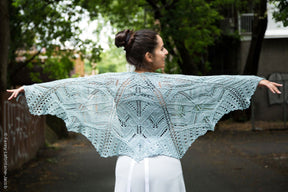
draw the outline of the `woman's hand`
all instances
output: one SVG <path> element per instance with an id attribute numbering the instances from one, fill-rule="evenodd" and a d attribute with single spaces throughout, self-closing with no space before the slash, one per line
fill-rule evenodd
<path id="1" fill-rule="evenodd" d="M 20 87 L 17 89 L 7 90 L 7 92 L 12 93 L 10 97 L 7 99 L 10 100 L 17 97 L 19 94 L 19 93 L 24 92 L 24 87 L 22 87 L 24 86 Z"/>
<path id="2" fill-rule="evenodd" d="M 267 87 L 272 93 L 282 94 L 281 93 L 278 88 L 279 87 L 283 86 L 281 85 L 283 84 L 280 84 L 266 80 L 261 80 L 258 85 L 259 86 L 263 86 Z"/>

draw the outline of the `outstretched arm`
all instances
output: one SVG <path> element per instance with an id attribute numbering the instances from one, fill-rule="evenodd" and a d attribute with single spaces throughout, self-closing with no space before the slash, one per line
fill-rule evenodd
<path id="1" fill-rule="evenodd" d="M 283 86 L 281 85 L 283 84 L 279 84 L 274 82 L 272 82 L 264 79 L 260 81 L 258 85 L 258 86 L 262 87 L 263 86 L 267 87 L 272 93 L 282 94 L 281 93 L 278 88 L 279 87 Z"/>
<path id="2" fill-rule="evenodd" d="M 17 97 L 19 94 L 19 93 L 24 92 L 24 87 L 22 86 L 17 89 L 7 90 L 7 92 L 12 93 L 10 97 L 9 96 L 8 100 L 12 100 L 12 99 Z"/>

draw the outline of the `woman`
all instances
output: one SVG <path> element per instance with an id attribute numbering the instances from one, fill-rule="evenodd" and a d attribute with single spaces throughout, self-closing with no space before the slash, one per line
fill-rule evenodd
<path id="1" fill-rule="evenodd" d="M 168 52 L 164 47 L 162 39 L 156 32 L 149 30 L 141 30 L 134 32 L 127 29 L 116 34 L 115 43 L 116 47 L 123 47 L 126 52 L 126 58 L 129 63 L 135 66 L 135 72 L 121 73 L 109 73 L 89 77 L 60 80 L 52 82 L 25 86 L 12 90 L 6 90 L 12 94 L 8 99 L 16 98 L 20 92 L 24 92 L 30 112 L 35 115 L 52 114 L 64 119 L 68 130 L 81 133 L 89 139 L 102 157 L 119 156 L 116 165 L 116 175 L 115 192 L 122 192 L 131 191 L 144 192 L 184 192 L 185 188 L 180 160 L 192 143 L 200 136 L 204 134 L 209 130 L 213 130 L 216 123 L 223 115 L 233 110 L 248 108 L 251 98 L 257 86 L 264 86 L 274 93 L 281 94 L 277 87 L 282 85 L 254 76 L 211 76 L 203 77 L 179 75 L 173 75 L 153 73 L 156 69 L 163 69 L 165 65 L 165 59 Z"/>

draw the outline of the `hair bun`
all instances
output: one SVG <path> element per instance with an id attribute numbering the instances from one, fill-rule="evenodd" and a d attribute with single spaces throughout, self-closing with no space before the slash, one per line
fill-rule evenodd
<path id="1" fill-rule="evenodd" d="M 122 47 L 126 48 L 126 47 L 129 43 L 130 38 L 131 40 L 131 36 L 133 33 L 134 32 L 128 29 L 125 30 L 121 31 L 116 34 L 115 39 L 115 45 L 118 47 Z"/>

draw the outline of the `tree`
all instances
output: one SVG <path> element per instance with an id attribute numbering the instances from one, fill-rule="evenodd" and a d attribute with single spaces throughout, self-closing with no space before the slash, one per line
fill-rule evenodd
<path id="1" fill-rule="evenodd" d="M 0 36 L 1 79 L 1 90 L 5 90 L 7 86 L 6 78 L 8 80 L 8 84 L 11 84 L 13 77 L 15 77 L 19 71 L 28 66 L 32 67 L 38 64 L 40 68 L 45 68 L 47 74 L 55 74 L 55 69 L 59 69 L 65 72 L 57 74 L 55 78 L 63 78 L 68 77 L 71 67 L 67 61 L 73 57 L 73 51 L 67 49 L 64 53 L 60 48 L 67 47 L 67 42 L 70 42 L 71 46 L 75 48 L 85 55 L 87 46 L 93 47 L 92 54 L 90 58 L 92 60 L 98 60 L 99 58 L 100 46 L 90 40 L 84 41 L 78 38 L 81 31 L 77 25 L 77 24 L 81 19 L 81 15 L 85 10 L 79 4 L 79 0 L 68 1 L 62 0 L 57 0 L 53 1 L 47 0 L 43 1 L 33 0 L 16 0 L 10 1 L 6 0 L 2 0 L 0 14 L 1 20 Z M 51 59 L 46 63 L 35 62 L 41 53 L 42 48 L 46 48 L 46 55 L 50 58 L 60 55 L 59 59 Z M 24 50 L 24 55 L 27 59 L 22 62 L 16 62 L 17 51 Z M 27 50 L 29 50 L 33 47 L 36 47 L 36 52 L 28 53 Z M 9 70 L 7 75 L 7 66 Z"/>
<path id="2" fill-rule="evenodd" d="M 84 0 L 81 5 L 88 9 L 91 15 L 95 17 L 100 13 L 106 17 L 115 26 L 119 29 L 130 28 L 134 29 L 147 28 L 153 28 L 159 31 L 163 37 L 165 45 L 168 49 L 170 53 L 169 63 L 170 68 L 169 73 L 179 72 L 177 65 L 171 65 L 171 63 L 177 63 L 182 73 L 187 74 L 206 74 L 209 70 L 209 66 L 207 60 L 207 47 L 214 43 L 216 37 L 221 34 L 216 22 L 222 18 L 214 7 L 215 2 L 211 2 L 199 0 L 188 0 L 184 1 L 174 0 L 120 0 L 108 0 L 104 1 L 100 0 Z"/>
<path id="3" fill-rule="evenodd" d="M 126 61 L 126 59 L 124 55 L 124 51 L 114 46 L 114 38 L 112 43 L 112 39 L 109 39 L 110 49 L 102 52 L 101 55 L 101 61 L 97 62 L 96 67 L 99 73 L 114 72 L 123 72 L 127 70 Z"/>
<path id="4" fill-rule="evenodd" d="M 253 23 L 252 38 L 246 63 L 244 70 L 244 74 L 246 74 L 257 75 L 261 50 L 262 44 L 267 27 L 267 2 L 270 2 L 274 4 L 277 9 L 278 10 L 273 12 L 273 17 L 276 21 L 281 22 L 282 22 L 284 26 L 288 26 L 288 1 L 286 0 L 258 0 L 254 2 L 254 16 Z"/>
<path id="5" fill-rule="evenodd" d="M 249 75 L 257 75 L 259 63 L 260 54 L 261 52 L 262 44 L 267 27 L 268 20 L 267 17 L 267 0 L 257 0 L 259 1 L 255 1 L 254 8 L 254 14 L 252 32 L 252 38 L 245 67 L 243 73 Z"/>
<path id="6" fill-rule="evenodd" d="M 162 34 L 170 51 L 170 53 L 176 60 L 180 67 L 183 74 L 190 74 L 203 75 L 208 73 L 210 69 L 207 56 L 208 46 L 214 44 L 215 40 L 220 34 L 220 30 L 216 22 L 222 18 L 213 6 L 213 3 L 209 3 L 201 0 L 197 1 L 179 1 L 165 9 L 162 14 L 166 17 L 159 18 Z"/>
<path id="7" fill-rule="evenodd" d="M 287 27 L 288 25 L 288 1 L 286 0 L 270 0 L 270 2 L 274 4 L 277 9 L 277 11 L 273 12 L 273 16 L 276 21 L 281 22 L 282 22 L 285 27 Z"/>
<path id="8" fill-rule="evenodd" d="M 6 90 L 7 78 L 7 72 L 8 56 L 8 52 L 10 35 L 9 30 L 10 32 L 9 25 L 9 19 L 8 4 L 8 0 L 2 0 L 0 3 L 1 10 L 0 11 L 0 27 L 1 25 L 0 34 L 0 79 L 0 91 L 2 91 Z"/>

